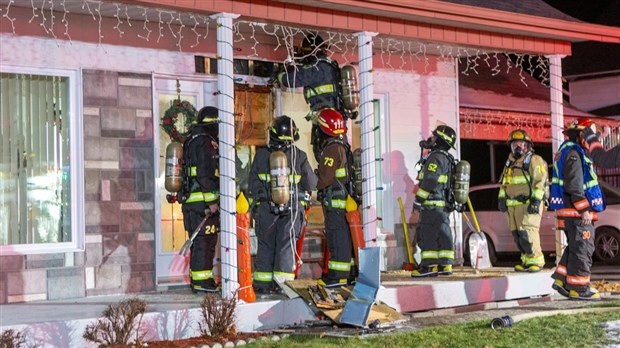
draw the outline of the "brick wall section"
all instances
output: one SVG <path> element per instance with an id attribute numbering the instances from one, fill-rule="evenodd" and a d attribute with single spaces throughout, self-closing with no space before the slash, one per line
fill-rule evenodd
<path id="1" fill-rule="evenodd" d="M 152 103 L 151 75 L 145 75 L 103 71 L 85 70 L 83 76 L 84 99 L 85 193 L 86 216 L 85 287 L 86 296 L 139 292 L 153 290 L 155 286 L 154 277 L 154 247 L 155 215 L 153 199 L 154 177 Z"/>

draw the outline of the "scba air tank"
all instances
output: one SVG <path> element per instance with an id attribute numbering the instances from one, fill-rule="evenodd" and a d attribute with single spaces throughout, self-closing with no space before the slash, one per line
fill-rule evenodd
<path id="1" fill-rule="evenodd" d="M 342 100 L 346 109 L 351 110 L 355 110 L 359 105 L 359 93 L 357 85 L 357 77 L 355 68 L 351 65 L 346 65 L 341 68 Z"/>
<path id="2" fill-rule="evenodd" d="M 289 177 L 288 161 L 285 153 L 281 151 L 275 151 L 270 154 L 269 160 L 272 200 L 276 205 L 283 206 L 287 204 L 290 198 Z"/>
<path id="3" fill-rule="evenodd" d="M 172 141 L 166 148 L 165 165 L 165 188 L 168 192 L 177 193 L 181 188 L 182 184 L 181 169 L 182 165 L 183 151 L 182 144 L 176 141 Z"/>
<path id="4" fill-rule="evenodd" d="M 460 160 L 456 165 L 454 179 L 454 187 L 453 191 L 455 200 L 458 203 L 463 205 L 467 203 L 469 188 L 470 177 L 471 167 L 469 162 L 465 160 Z"/>

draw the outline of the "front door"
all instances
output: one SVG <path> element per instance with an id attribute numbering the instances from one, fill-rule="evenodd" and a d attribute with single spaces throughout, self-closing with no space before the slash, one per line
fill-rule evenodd
<path id="1" fill-rule="evenodd" d="M 159 163 L 155 175 L 156 195 L 155 199 L 156 211 L 156 264 L 156 281 L 158 286 L 177 285 L 189 282 L 188 270 L 189 266 L 189 254 L 185 256 L 179 255 L 179 251 L 188 237 L 183 224 L 183 217 L 180 203 L 168 203 L 166 196 L 171 193 L 165 190 L 165 161 L 166 149 L 171 140 L 170 136 L 162 127 L 162 118 L 167 110 L 180 98 L 181 101 L 188 101 L 198 110 L 206 105 L 217 106 L 217 100 L 214 93 L 217 89 L 217 82 L 212 79 L 196 80 L 182 79 L 178 80 L 166 77 L 156 77 L 154 81 L 154 123 L 157 127 L 155 138 L 155 152 L 158 157 L 155 163 Z M 183 113 L 179 113 L 175 125 L 179 132 L 186 132 Z"/>

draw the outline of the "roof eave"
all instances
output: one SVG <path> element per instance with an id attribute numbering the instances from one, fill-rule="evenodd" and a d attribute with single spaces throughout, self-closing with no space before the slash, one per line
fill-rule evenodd
<path id="1" fill-rule="evenodd" d="M 494 32 L 507 33 L 526 36 L 560 40 L 571 42 L 592 41 L 615 43 L 620 43 L 620 28 L 606 26 L 582 22 L 577 22 L 522 14 L 445 2 L 438 1 L 414 0 L 306 0 L 303 5 L 313 7 L 357 13 L 417 22 L 473 29 Z M 297 0 L 275 0 L 279 2 L 293 3 Z"/>

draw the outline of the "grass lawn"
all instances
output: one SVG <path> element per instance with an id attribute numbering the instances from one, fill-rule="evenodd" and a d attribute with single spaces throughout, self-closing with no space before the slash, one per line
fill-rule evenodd
<path id="1" fill-rule="evenodd" d="M 567 315 L 558 315 L 530 319 L 515 323 L 512 327 L 495 330 L 491 329 L 488 320 L 480 321 L 422 329 L 406 333 L 390 334 L 364 338 L 327 338 L 296 336 L 291 336 L 278 342 L 271 342 L 261 341 L 253 343 L 248 347 L 284 347 L 288 348 L 301 347 L 317 348 L 330 347 L 370 347 L 374 348 L 383 347 L 397 348 L 404 347 L 536 347 L 596 347 L 609 343 L 605 336 L 603 324 L 608 321 L 620 320 L 620 308 L 617 312 L 597 313 L 587 313 Z M 620 301 L 614 301 L 605 306 L 615 305 L 619 307 Z"/>

